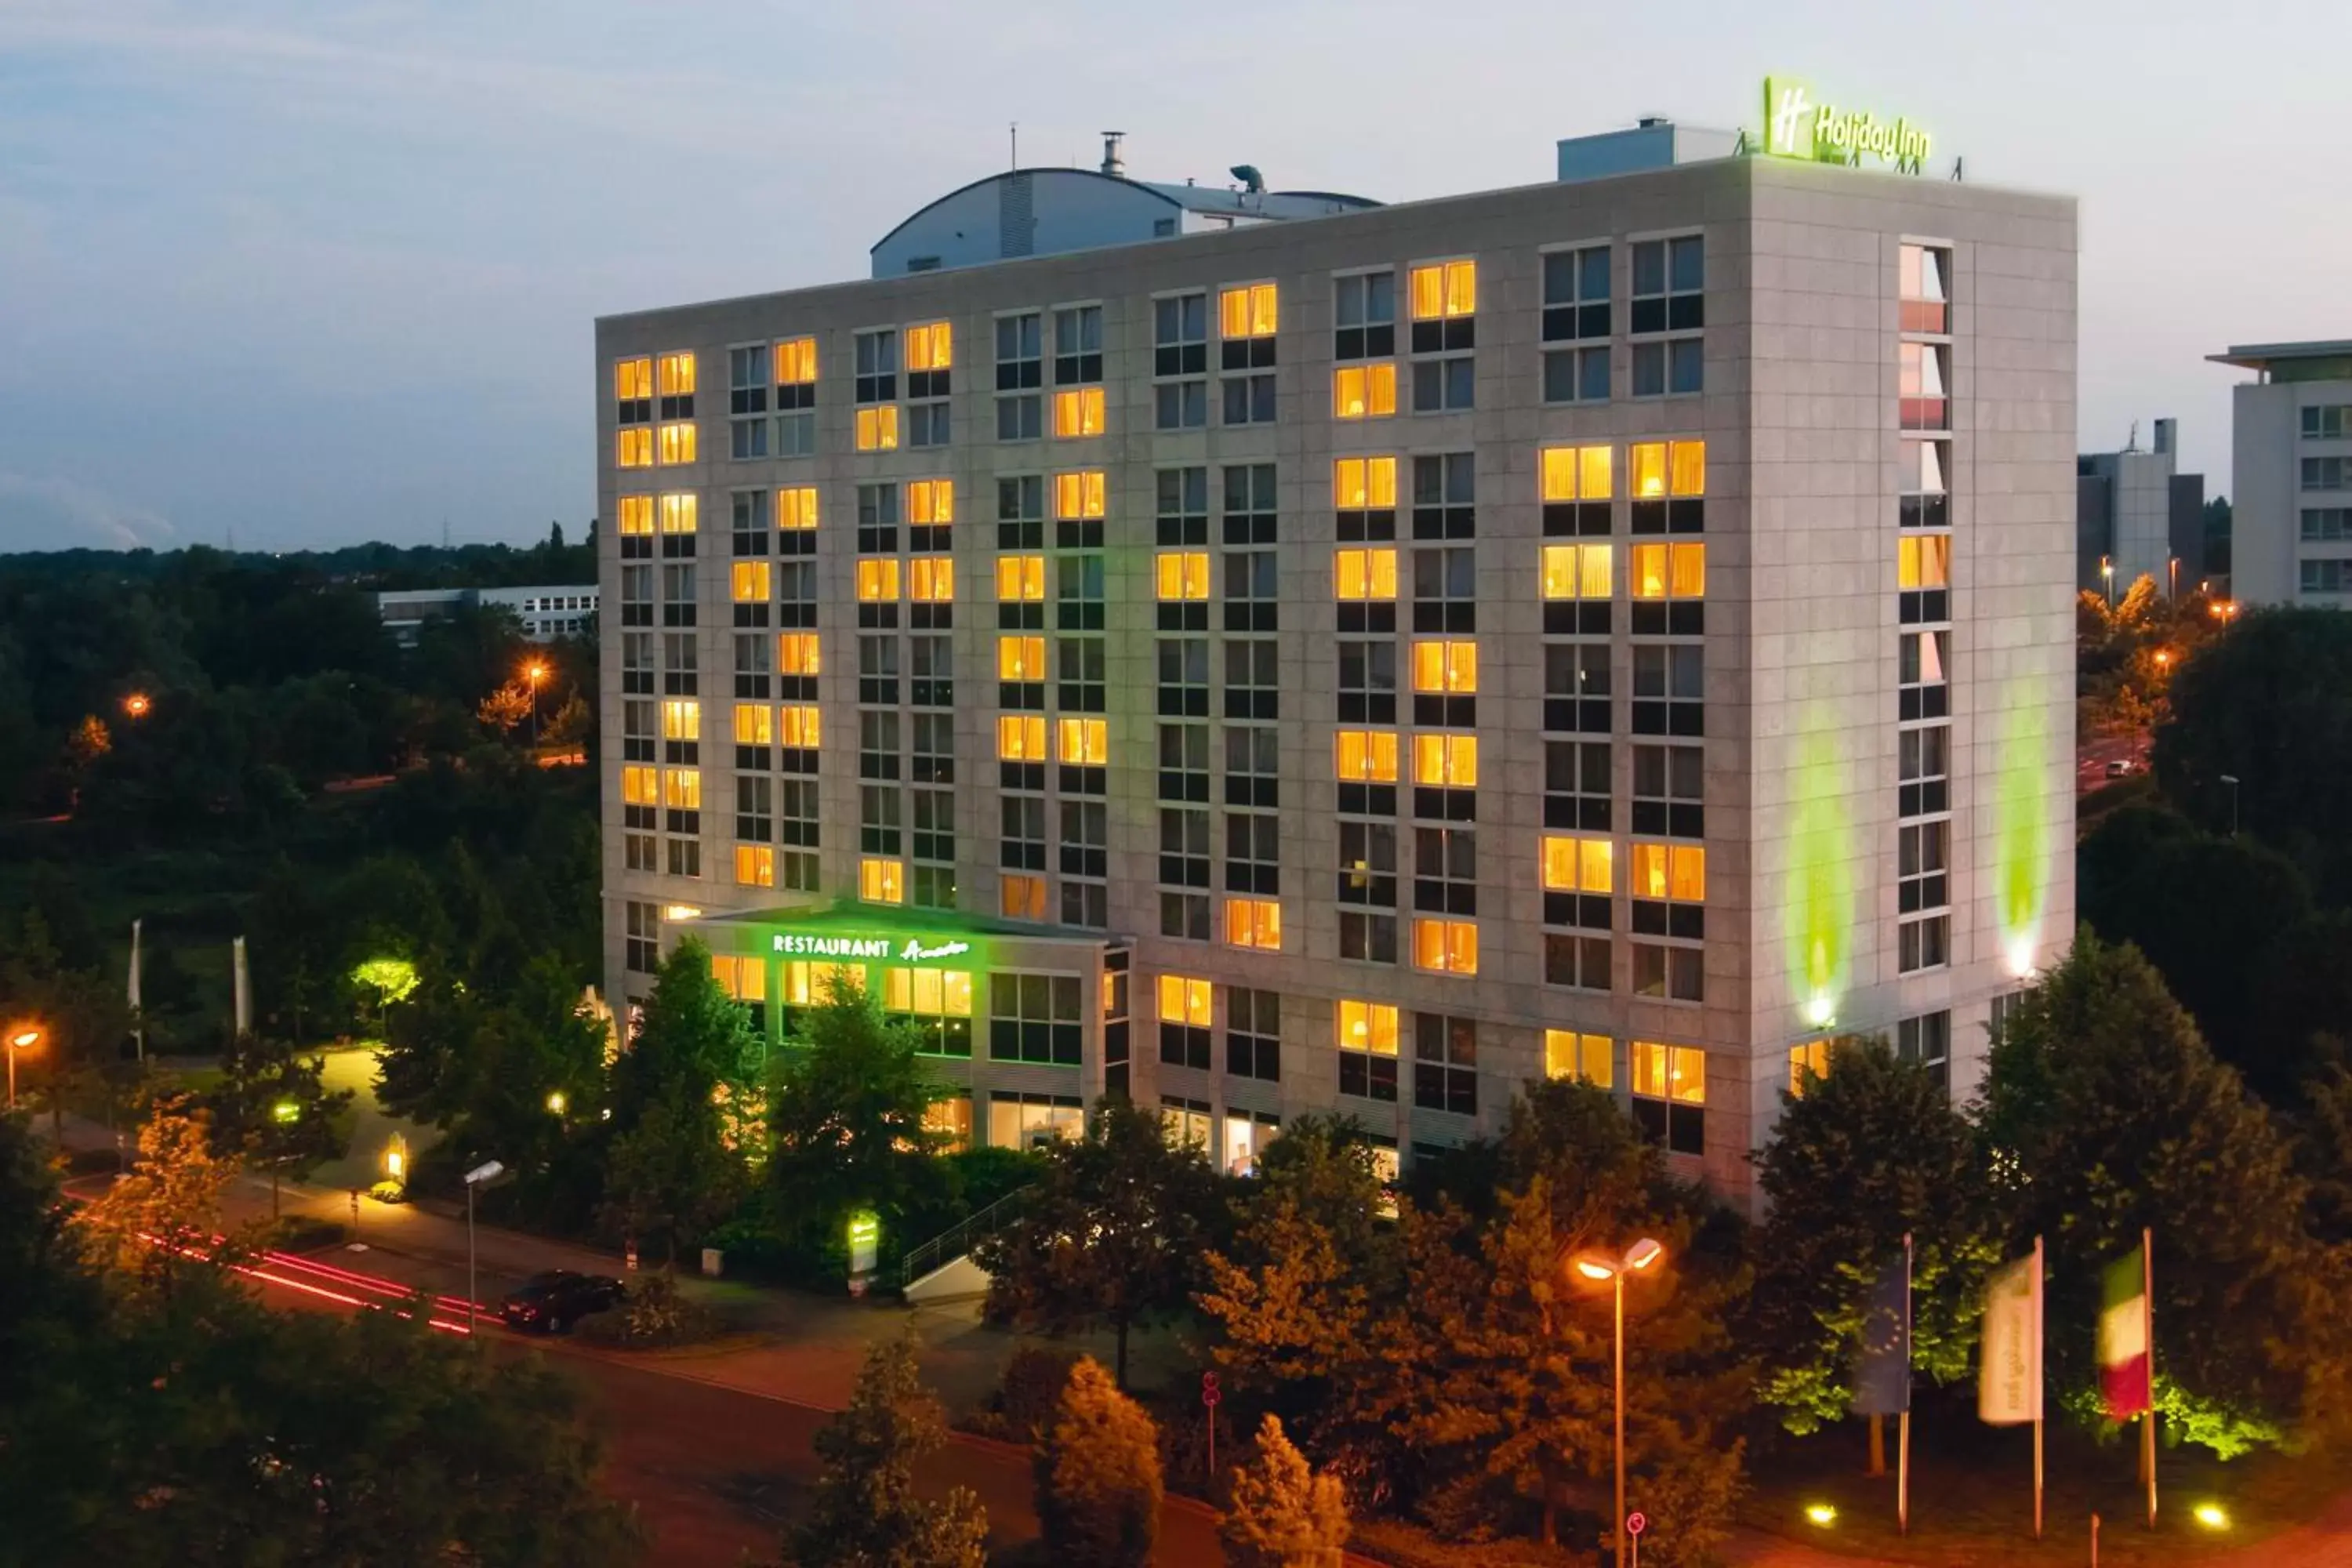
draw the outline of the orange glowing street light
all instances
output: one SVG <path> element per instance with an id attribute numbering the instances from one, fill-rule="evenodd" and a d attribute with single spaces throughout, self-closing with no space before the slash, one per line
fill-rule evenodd
<path id="1" fill-rule="evenodd" d="M 532 747 L 536 746 L 538 694 L 541 684 L 548 673 L 547 665 L 541 660 L 534 658 L 526 665 L 524 673 L 530 686 L 530 737 Z"/>
<path id="2" fill-rule="evenodd" d="M 152 700 L 143 692 L 134 691 L 124 697 L 121 706 L 127 716 L 134 720 L 142 719 L 152 710 Z"/>
<path id="3" fill-rule="evenodd" d="M 1622 1563 L 1625 1560 L 1627 1523 L 1624 1407 L 1624 1283 L 1628 1274 L 1646 1272 L 1664 1258 L 1665 1247 L 1655 1239 L 1645 1237 L 1635 1242 L 1621 1255 L 1584 1252 L 1572 1260 L 1577 1272 L 1590 1281 L 1609 1283 L 1612 1286 L 1614 1316 L 1615 1515 L 1615 1562 Z"/>
<path id="4" fill-rule="evenodd" d="M 46 1037 L 42 1027 L 29 1024 L 17 1026 L 11 1029 L 5 1041 L 7 1064 L 7 1109 L 13 1112 L 16 1107 L 16 1060 L 22 1052 L 37 1048 Z"/>

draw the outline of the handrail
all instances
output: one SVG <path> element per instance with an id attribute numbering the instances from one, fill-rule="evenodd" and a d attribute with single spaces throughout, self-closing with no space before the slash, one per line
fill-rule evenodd
<path id="1" fill-rule="evenodd" d="M 970 1215 L 931 1239 L 908 1250 L 902 1256 L 900 1276 L 903 1282 L 912 1282 L 948 1261 L 969 1252 L 975 1242 L 995 1232 L 1011 1215 L 1011 1206 L 1026 1194 L 1026 1187 L 1015 1190 Z"/>

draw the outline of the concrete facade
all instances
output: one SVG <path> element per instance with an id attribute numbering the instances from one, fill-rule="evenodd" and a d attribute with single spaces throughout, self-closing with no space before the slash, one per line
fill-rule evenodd
<path id="1" fill-rule="evenodd" d="M 472 588 L 392 591 L 375 594 L 380 619 L 403 646 L 414 646 L 424 621 L 446 616 L 461 607 L 502 607 L 515 614 L 528 640 L 541 642 L 591 632 L 597 626 L 598 590 L 593 584 L 503 588 Z"/>
<path id="2" fill-rule="evenodd" d="M 2141 447 L 2136 441 L 2120 451 L 2082 455 L 2077 465 L 2077 585 L 2087 591 L 2122 596 L 2140 576 L 2149 577 L 2164 593 L 2194 592 L 2208 576 L 2202 526 L 2203 476 L 2178 473 L 2178 422 L 2164 417 L 2154 422 L 2151 446 Z"/>
<path id="3" fill-rule="evenodd" d="M 2212 360 L 2257 372 L 2257 378 L 2233 388 L 2232 593 L 2243 604 L 2342 607 L 2352 603 L 2352 341 L 2235 346 Z"/>
<path id="4" fill-rule="evenodd" d="M 1005 909 L 1007 798 L 1041 803 L 1045 882 L 1055 934 L 1097 943 L 1066 965 L 1100 995 L 1099 964 L 1127 964 L 1134 1029 L 1118 1062 L 1094 1018 L 1077 1071 L 972 1058 L 974 1100 L 1044 1071 L 1089 1100 L 1106 1085 L 1231 1129 L 1336 1107 L 1408 1151 L 1496 1130 L 1517 1084 L 1554 1070 L 1602 1078 L 1690 1172 L 1737 1195 L 1809 1044 L 1838 1032 L 1886 1033 L 1973 1090 L 1991 1012 L 2071 936 L 2076 275 L 2074 203 L 1939 181 L 1737 157 L 1137 245 L 612 317 L 597 323 L 600 516 L 698 497 L 693 538 L 601 530 L 609 994 L 641 995 L 651 954 L 696 917 L 856 898 L 867 858 L 897 859 L 901 897 L 945 890 L 877 814 L 877 795 L 938 794 L 953 818 L 952 910 L 908 916 L 1000 921 Z M 782 625 L 730 598 L 735 496 L 815 488 L 815 590 L 818 840 L 772 888 L 734 883 L 740 773 L 728 738 L 746 648 Z M 997 321 L 1098 304 L 1106 427 L 1089 437 L 995 441 Z M 1105 721 L 1107 766 L 1019 772 L 998 754 L 1014 685 L 1000 682 L 999 559 L 1034 552 L 1053 574 L 1042 716 Z M 952 439 L 941 447 L 855 451 L 853 334 L 944 321 L 953 328 Z M 887 631 L 857 591 L 860 559 L 916 560 L 904 528 L 861 557 L 859 488 L 952 479 L 954 608 L 898 604 Z M 727 461 L 730 352 L 809 336 L 819 356 L 813 457 Z M 614 364 L 693 353 L 698 461 L 623 468 Z M 1271 282 L 1278 298 L 1270 422 L 1221 424 L 1219 290 Z M 1206 424 L 1162 431 L 1161 300 L 1207 291 Z M 1602 246 L 1612 258 L 1605 335 L 1547 342 L 1546 255 Z M 1703 247 L 1703 304 L 1660 334 L 1630 331 L 1643 246 L 1679 238 Z M 1475 344 L 1414 353 L 1412 268 L 1475 262 Z M 1340 292 L 1369 271 L 1392 273 L 1394 353 L 1340 363 Z M 1393 537 L 1339 520 L 1337 463 L 1394 457 Z M 1546 505 L 1544 452 L 1605 447 L 1612 496 L 1598 507 Z M 1610 890 L 1581 899 L 1545 886 L 1547 836 L 1608 841 Z M 1607 598 L 1573 606 L 1546 598 L 1546 547 L 1607 544 Z M 1340 550 L 1394 550 L 1394 618 L 1334 601 Z M 1638 447 L 1703 441 L 1703 496 L 1635 497 Z M 1475 700 L 1415 701 L 1414 646 L 1475 641 Z M 1392 733 L 1402 763 L 1389 797 L 1334 778 L 1339 731 Z M 1389 719 L 1340 688 L 1340 642 L 1391 644 L 1398 688 Z M 1393 417 L 1335 418 L 1335 370 L 1394 364 Z M 1417 787 L 1416 740 L 1475 737 L 1475 790 Z M 1701 898 L 1633 897 L 1641 866 L 1680 847 L 1705 850 Z M 1703 594 L 1660 603 L 1638 552 L 1703 544 Z M 1475 973 L 1417 965 L 1417 921 L 1475 923 Z M 1546 353 L 1604 354 L 1606 398 L 1547 401 Z M 1167 552 L 1202 554 L 1215 584 L 1198 621 L 1157 596 Z M 1339 1034 L 1353 1003 L 1396 1009 L 1392 1079 Z M 1417 365 L 1465 353 L 1471 406 L 1413 412 Z M 1902 299 L 1906 245 L 1934 251 L 1949 306 L 1925 328 Z M 1224 941 L 1235 888 L 1280 903 L 1278 951 Z M 1057 475 L 1103 475 L 1100 538 L 1051 516 Z M 1158 1039 L 1163 975 L 1210 983 L 1206 1020 Z M 929 635 L 950 639 L 951 694 L 902 646 L 887 656 L 918 679 L 876 684 L 882 647 Z M 1171 811 L 1206 818 L 1196 855 L 1208 886 L 1165 879 Z M 1207 644 L 1205 708 L 1162 684 L 1167 642 Z M 1700 390 L 1635 396 L 1674 341 L 1696 342 Z M 1034 475 L 1047 496 L 1034 550 L 997 502 Z M 1203 470 L 1198 528 L 1161 507 L 1163 471 Z M 1062 645 L 1100 639 L 1101 683 L 1063 686 Z M 1271 496 L 1221 508 L 1230 474 L 1271 467 Z M 1272 645 L 1271 680 L 1227 681 L 1241 643 Z M 1352 958 L 1378 913 L 1393 912 L 1393 962 Z M 1192 940 L 1169 898 L 1207 897 L 1212 941 Z M 951 782 L 910 740 L 952 729 Z M 1273 833 L 1237 858 L 1233 817 L 1273 817 Z M 698 742 L 663 734 L 677 702 L 698 703 Z M 1258 552 L 1273 555 L 1272 600 L 1243 584 Z M 1342 848 L 1386 838 L 1393 861 L 1343 862 Z M 1654 784 L 1695 759 L 1700 797 Z M 1419 471 L 1454 489 L 1413 505 Z M 1387 881 L 1388 911 L 1348 900 Z M 1274 1030 L 1278 1079 L 1254 1043 Z"/>

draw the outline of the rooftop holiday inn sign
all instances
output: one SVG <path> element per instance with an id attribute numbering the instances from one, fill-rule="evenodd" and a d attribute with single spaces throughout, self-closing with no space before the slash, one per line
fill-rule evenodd
<path id="1" fill-rule="evenodd" d="M 1908 172 L 1918 173 L 1931 153 L 1931 138 L 1923 126 L 1899 116 L 1890 120 L 1818 98 L 1807 82 L 1792 77 L 1767 77 L 1764 87 L 1764 151 L 1768 155 L 1844 163 L 1868 154 Z"/>

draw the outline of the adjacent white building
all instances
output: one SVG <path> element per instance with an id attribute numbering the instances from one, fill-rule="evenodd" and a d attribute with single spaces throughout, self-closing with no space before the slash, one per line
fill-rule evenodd
<path id="1" fill-rule="evenodd" d="M 594 632 L 600 592 L 593 584 L 495 588 L 465 588 L 379 592 L 375 596 L 380 618 L 402 647 L 415 646 L 425 621 L 447 616 L 460 607 L 503 607 L 515 614 L 528 640 L 542 643 Z"/>
<path id="2" fill-rule="evenodd" d="M 2253 371 L 2256 377 L 2233 390 L 2232 593 L 2242 603 L 2344 606 L 2352 603 L 2352 339 L 2233 346 L 2211 361 Z"/>

